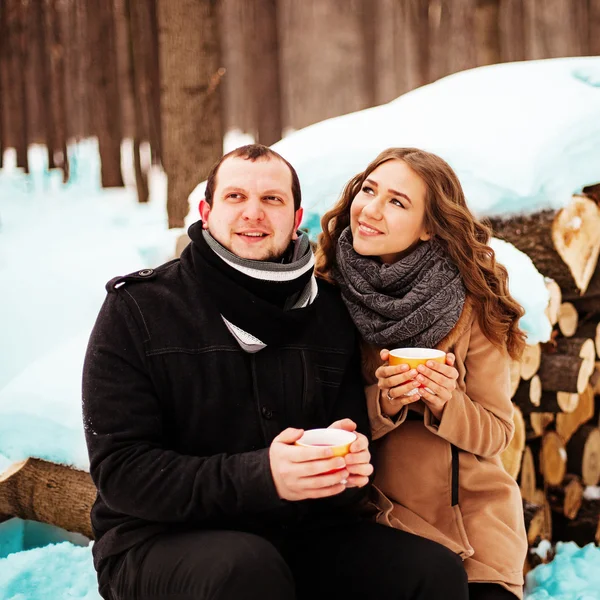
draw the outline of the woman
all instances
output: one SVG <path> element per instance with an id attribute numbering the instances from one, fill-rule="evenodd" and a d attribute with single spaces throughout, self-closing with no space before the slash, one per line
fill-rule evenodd
<path id="1" fill-rule="evenodd" d="M 438 541 L 463 556 L 471 599 L 522 599 L 523 567 L 527 546 L 520 492 L 514 480 L 504 471 L 499 456 L 511 439 L 514 429 L 509 388 L 509 360 L 521 356 L 525 338 L 517 323 L 524 311 L 508 293 L 506 270 L 495 262 L 494 252 L 487 244 L 491 233 L 469 212 L 458 178 L 447 163 L 435 155 L 413 148 L 387 149 L 347 184 L 339 203 L 322 218 L 323 231 L 317 255 L 317 273 L 340 286 L 345 303 L 364 340 L 363 363 L 375 450 L 375 503 L 378 522 Z M 436 348 L 448 352 L 446 365 L 432 362 L 411 371 L 406 365 L 388 366 L 389 349 L 404 347 Z"/>

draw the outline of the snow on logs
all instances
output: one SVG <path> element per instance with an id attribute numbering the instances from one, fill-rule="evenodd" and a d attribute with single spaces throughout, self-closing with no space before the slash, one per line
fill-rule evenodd
<path id="1" fill-rule="evenodd" d="M 591 197 L 575 196 L 568 206 L 558 211 L 544 211 L 531 215 L 491 220 L 495 236 L 506 240 L 528 255 L 544 278 L 550 299 L 545 314 L 554 329 L 549 343 L 528 346 L 521 360 L 511 364 L 510 384 L 515 413 L 515 437 L 501 457 L 505 468 L 518 482 L 523 500 L 528 538 L 532 546 L 541 539 L 574 541 L 581 545 L 595 541 L 600 544 L 600 500 L 585 498 L 586 487 L 600 485 L 600 266 L 597 261 L 600 250 L 600 197 Z"/>
<path id="2" fill-rule="evenodd" d="M 600 209 L 594 200 L 585 196 L 573 196 L 571 203 L 559 210 L 546 210 L 527 215 L 516 215 L 509 218 L 494 218 L 490 219 L 495 236 L 505 240 L 529 256 L 537 269 L 541 274 L 554 280 L 560 287 L 563 294 L 580 295 L 585 292 L 594 273 L 600 249 Z"/>

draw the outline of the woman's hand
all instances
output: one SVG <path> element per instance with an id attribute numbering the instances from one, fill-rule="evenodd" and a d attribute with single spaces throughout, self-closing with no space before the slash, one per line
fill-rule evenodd
<path id="1" fill-rule="evenodd" d="M 447 353 L 445 365 L 430 360 L 426 365 L 420 365 L 415 369 L 409 369 L 408 365 L 402 365 L 388 366 L 389 351 L 385 349 L 379 354 L 384 363 L 375 373 L 378 380 L 378 387 L 382 390 L 381 399 L 382 412 L 389 416 L 395 416 L 403 406 L 422 399 L 436 418 L 440 421 L 445 406 L 456 387 L 458 372 L 454 367 L 455 357 L 452 353 Z M 419 385 L 425 385 L 431 392 L 427 391 Z M 413 390 L 411 395 L 405 395 Z"/>
<path id="2" fill-rule="evenodd" d="M 416 380 L 426 387 L 417 389 L 419 396 L 424 402 L 438 421 L 440 421 L 446 404 L 451 398 L 453 393 L 456 388 L 456 382 L 458 378 L 458 371 L 454 368 L 455 358 L 454 354 L 446 353 L 446 364 L 429 361 L 424 365 L 419 365 L 417 368 L 418 373 Z"/>

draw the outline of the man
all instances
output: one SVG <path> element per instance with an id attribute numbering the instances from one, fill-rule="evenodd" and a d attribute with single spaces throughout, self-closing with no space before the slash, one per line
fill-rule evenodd
<path id="1" fill-rule="evenodd" d="M 179 260 L 112 280 L 88 346 L 83 379 L 83 407 L 92 476 L 99 492 L 91 515 L 96 538 L 93 550 L 101 594 L 108 600 L 157 599 L 285 600 L 295 598 L 466 598 L 466 578 L 459 557 L 433 542 L 363 520 L 359 514 L 372 470 L 367 437 L 368 425 L 354 328 L 335 288 L 312 277 L 314 260 L 306 235 L 297 231 L 302 217 L 298 176 L 289 163 L 267 147 L 252 145 L 227 154 L 210 172 L 199 222 L 189 227 L 191 241 Z M 328 426 L 360 431 L 346 458 L 333 457 L 331 448 L 295 446 L 304 429 Z"/>

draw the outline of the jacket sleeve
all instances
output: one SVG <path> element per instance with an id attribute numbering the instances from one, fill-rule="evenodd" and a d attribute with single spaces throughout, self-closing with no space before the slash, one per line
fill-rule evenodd
<path id="1" fill-rule="evenodd" d="M 83 417 L 90 462 L 90 473 L 100 495 L 109 508 L 121 513 L 155 522 L 193 522 L 211 518 L 228 517 L 271 509 L 285 504 L 278 496 L 271 476 L 268 449 L 230 455 L 222 454 L 206 457 L 186 456 L 165 448 L 159 394 L 147 366 L 143 343 L 143 325 L 135 321 L 123 296 L 128 291 L 120 290 L 108 295 L 102 307 L 89 341 L 83 372 Z"/>
<path id="2" fill-rule="evenodd" d="M 395 429 L 405 421 L 408 413 L 408 405 L 404 405 L 395 417 L 389 417 L 382 412 L 380 399 L 382 393 L 377 384 L 371 384 L 364 387 L 367 403 L 371 432 L 373 440 L 377 440 Z"/>
<path id="3" fill-rule="evenodd" d="M 445 407 L 439 422 L 427 407 L 425 411 L 425 426 L 430 430 L 460 449 L 482 457 L 491 457 L 499 454 L 508 446 L 514 433 L 513 410 L 510 393 L 510 360 L 507 352 L 498 348 L 484 335 L 476 318 L 471 329 L 471 334 L 465 361 L 465 390 L 457 389 Z"/>

